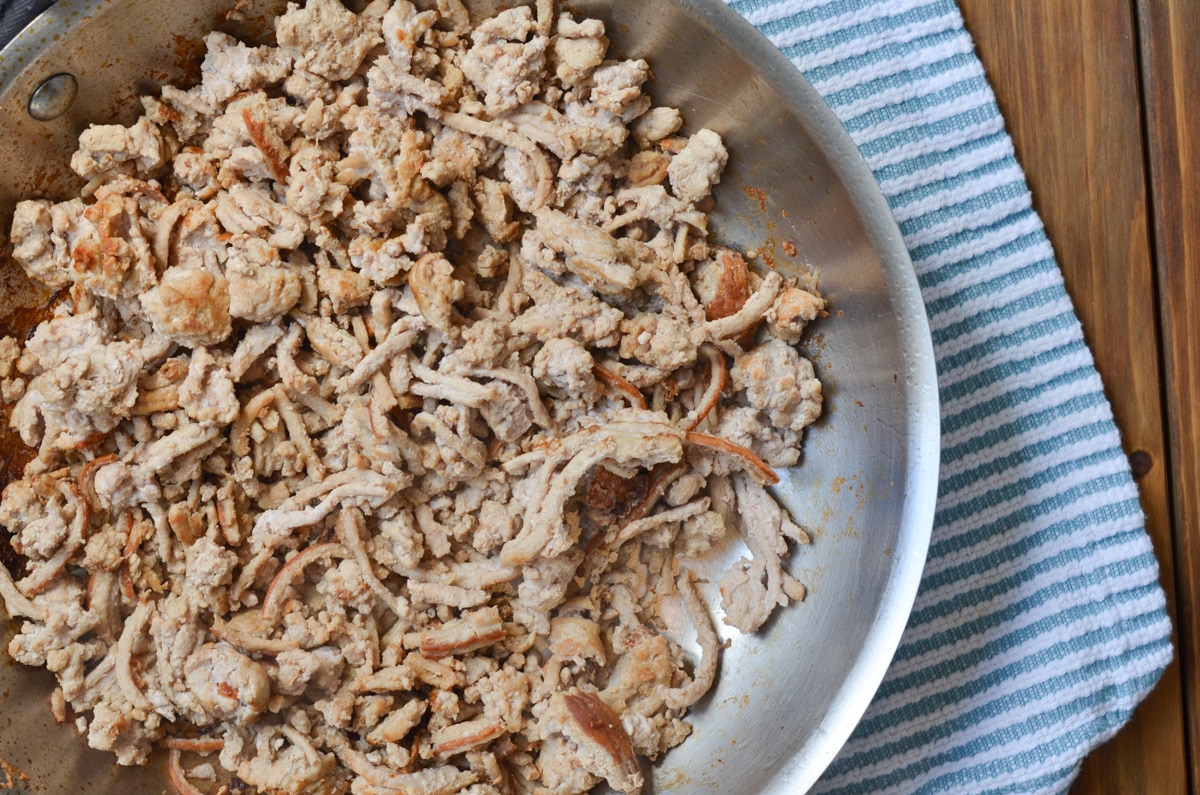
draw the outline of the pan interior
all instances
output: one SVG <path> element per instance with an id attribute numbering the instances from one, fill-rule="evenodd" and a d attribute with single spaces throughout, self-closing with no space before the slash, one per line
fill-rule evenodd
<path id="1" fill-rule="evenodd" d="M 680 107 L 689 130 L 708 127 L 721 133 L 731 154 L 713 217 L 714 238 L 741 249 L 756 249 L 783 273 L 816 270 L 832 311 L 806 342 L 826 388 L 826 416 L 809 432 L 800 466 L 784 474 L 776 493 L 815 540 L 790 560 L 790 571 L 810 588 L 808 600 L 783 610 L 754 637 L 726 630 L 733 644 L 724 654 L 717 686 L 690 714 L 694 735 L 657 764 L 651 789 L 666 793 L 781 793 L 807 790 L 845 742 L 881 680 L 911 609 L 928 544 L 937 479 L 938 433 L 936 381 L 924 307 L 898 230 L 867 166 L 830 111 L 787 60 L 719 0 L 661 0 L 617 3 L 583 0 L 570 5 L 575 12 L 604 19 L 615 53 L 650 61 L 655 103 Z M 80 184 L 66 166 L 78 135 L 90 122 L 132 122 L 139 110 L 136 94 L 195 75 L 203 34 L 216 27 L 258 41 L 270 36 L 270 18 L 283 4 L 268 0 L 240 4 L 245 18 L 233 26 L 223 20 L 231 4 L 225 0 L 198 0 L 193 3 L 61 0 L 0 53 L 0 122 L 7 145 L 0 154 L 0 251 L 9 252 L 7 234 L 14 202 L 25 197 L 67 198 Z M 30 774 L 35 792 L 162 793 L 166 780 L 161 757 L 143 768 L 119 769 L 108 755 L 90 750 L 70 726 L 57 726 L 49 715 L 50 675 L 15 664 L 5 656 L 0 678 L 9 709 L 0 730 L 0 758 Z M 50 121 L 37 121 L 26 112 L 30 94 L 47 76 L 69 72 L 78 82 L 78 99 L 68 113 Z M 0 286 L 10 307 L 43 299 L 8 262 L 0 270 Z M 467 2 L 475 16 L 492 12 L 500 3 Z"/>

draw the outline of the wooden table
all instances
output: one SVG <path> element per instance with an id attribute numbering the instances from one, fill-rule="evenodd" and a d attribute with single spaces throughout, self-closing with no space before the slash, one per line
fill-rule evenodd
<path id="1" fill-rule="evenodd" d="M 1139 487 L 1176 632 L 1177 657 L 1130 723 L 1086 760 L 1071 795 L 1200 793 L 1200 692 L 1196 686 L 1200 652 L 1200 195 L 1200 0 L 959 0 L 1027 175 L 1036 207 L 1044 221 L 1108 393 Z"/>

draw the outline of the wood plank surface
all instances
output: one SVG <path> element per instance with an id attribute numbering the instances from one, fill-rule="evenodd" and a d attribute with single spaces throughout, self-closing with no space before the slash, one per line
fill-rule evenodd
<path id="1" fill-rule="evenodd" d="M 1149 530 L 1162 567 L 1161 579 L 1173 614 L 1174 584 L 1172 522 L 1162 396 L 1154 251 L 1151 238 L 1134 0 L 960 0 L 963 13 L 993 87 L 1033 193 L 1034 204 L 1043 219 L 1113 407 L 1126 451 L 1134 464 Z M 1141 793 L 1176 795 L 1188 792 L 1179 665 L 1172 664 L 1152 694 L 1118 736 L 1088 758 L 1072 794 Z"/>
<path id="2" fill-rule="evenodd" d="M 1159 280 L 1173 505 L 1177 560 L 1179 648 L 1184 681 L 1184 709 L 1188 724 L 1188 757 L 1193 793 L 1200 787 L 1200 697 L 1196 683 L 1200 661 L 1200 410 L 1200 43 L 1200 4 L 1193 0 L 1137 0 L 1139 20 L 1153 231 Z"/>

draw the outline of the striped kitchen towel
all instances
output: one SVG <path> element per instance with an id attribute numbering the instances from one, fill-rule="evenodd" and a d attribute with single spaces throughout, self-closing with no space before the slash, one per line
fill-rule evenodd
<path id="1" fill-rule="evenodd" d="M 53 4 L 53 0 L 0 0 L 0 46 L 11 40 L 33 18 Z M 0 789 L 0 795 L 5 792 Z"/>
<path id="2" fill-rule="evenodd" d="M 1066 791 L 1086 753 L 1116 732 L 1171 659 L 1170 626 L 1138 498 L 1103 389 L 987 80 L 957 6 L 949 0 L 731 0 L 731 4 L 787 55 L 831 105 L 870 164 L 899 222 L 915 266 L 931 324 L 942 405 L 942 463 L 939 499 L 929 558 L 912 616 L 889 673 L 853 737 L 814 790 L 823 793 L 1045 793 Z"/>

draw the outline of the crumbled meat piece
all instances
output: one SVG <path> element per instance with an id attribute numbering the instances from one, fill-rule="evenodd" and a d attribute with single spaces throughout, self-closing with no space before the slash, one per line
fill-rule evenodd
<path id="1" fill-rule="evenodd" d="M 378 286 L 391 286 L 401 281 L 401 276 L 409 271 L 413 265 L 413 259 L 407 255 L 402 241 L 397 238 L 384 239 L 361 236 L 351 241 L 349 248 L 349 256 L 360 274 Z"/>
<path id="2" fill-rule="evenodd" d="M 302 279 L 296 269 L 287 266 L 279 259 L 277 251 L 257 238 L 248 239 L 244 248 L 236 246 L 231 247 L 226 264 L 226 274 L 230 299 L 229 312 L 231 317 L 256 322 L 270 322 L 282 316 L 296 305 L 302 295 Z"/>
<path id="3" fill-rule="evenodd" d="M 330 299 L 332 311 L 336 314 L 344 314 L 368 302 L 373 293 L 368 278 L 357 272 L 335 268 L 323 267 L 317 271 L 317 286 L 321 293 Z"/>
<path id="4" fill-rule="evenodd" d="M 83 203 L 75 199 L 68 203 L 75 212 L 68 212 L 66 207 L 41 200 L 25 200 L 15 206 L 10 234 L 14 260 L 21 265 L 30 276 L 53 288 L 61 288 L 71 283 L 69 268 L 71 252 L 74 248 L 73 239 L 79 237 L 78 220 L 82 220 Z"/>
<path id="5" fill-rule="evenodd" d="M 533 375 L 549 388 L 557 390 L 568 395 L 578 396 L 590 390 L 595 383 L 594 368 L 594 358 L 584 345 L 569 337 L 549 339 L 536 355 L 533 364 Z"/>
<path id="6" fill-rule="evenodd" d="M 719 136 L 711 130 L 703 129 L 689 138 L 682 151 L 672 159 L 668 172 L 672 191 L 676 197 L 688 203 L 695 204 L 708 196 L 714 185 L 719 182 L 720 174 L 728 160 L 728 154 Z"/>
<path id="7" fill-rule="evenodd" d="M 413 74 L 404 68 L 400 62 L 385 57 L 377 60 L 368 72 L 368 109 L 392 116 L 406 116 L 421 112 L 434 115 L 451 100 L 446 86 L 431 78 L 423 78 Z"/>
<path id="8" fill-rule="evenodd" d="M 154 738 L 152 733 L 146 731 L 144 724 L 130 721 L 126 715 L 128 705 L 114 699 L 115 703 L 99 702 L 93 708 L 93 718 L 88 727 L 88 743 L 93 749 L 112 751 L 120 765 L 143 764 L 150 750 L 150 743 Z"/>
<path id="9" fill-rule="evenodd" d="M 462 331 L 463 347 L 457 351 L 457 360 L 467 365 L 487 368 L 499 366 L 510 354 L 508 324 L 489 319 L 476 322 Z"/>
<path id="10" fill-rule="evenodd" d="M 802 431 L 776 427 L 770 424 L 769 419 L 764 419 L 762 410 L 749 406 L 738 406 L 725 409 L 720 416 L 715 431 L 722 438 L 751 450 L 768 465 L 774 467 L 793 467 L 799 460 L 799 444 Z M 714 472 L 726 474 L 737 470 L 737 465 L 733 460 L 714 461 Z"/>
<path id="11" fill-rule="evenodd" d="M 571 750 L 571 764 L 582 768 L 597 778 L 603 778 L 617 791 L 634 794 L 640 793 L 644 778 L 636 759 L 630 739 L 617 713 L 593 692 L 574 690 L 569 692 L 555 694 L 541 720 L 540 731 L 547 740 L 560 735 Z M 546 760 L 540 765 L 546 772 L 547 783 L 553 782 L 562 774 L 557 765 Z"/>
<path id="12" fill-rule="evenodd" d="M 291 66 L 291 60 L 285 51 L 270 47 L 251 47 L 222 32 L 213 31 L 205 38 L 206 54 L 201 66 L 201 77 L 200 94 L 215 107 L 228 101 L 239 94 L 250 90 L 279 82 L 286 77 Z"/>
<path id="13" fill-rule="evenodd" d="M 520 224 L 514 220 L 511 198 L 501 182 L 484 177 L 476 183 L 474 196 L 479 212 L 479 220 L 491 238 L 498 243 L 505 243 L 514 238 L 520 230 Z"/>
<path id="14" fill-rule="evenodd" d="M 345 80 L 354 75 L 370 50 L 382 41 L 380 34 L 374 30 L 367 20 L 349 11 L 337 0 L 310 0 L 303 9 L 289 2 L 287 12 L 277 20 L 275 29 L 280 48 L 292 56 L 296 68 L 313 73 L 332 81 Z"/>
<path id="15" fill-rule="evenodd" d="M 341 214 L 349 193 L 349 187 L 336 181 L 337 174 L 335 161 L 325 147 L 311 144 L 302 147 L 291 155 L 287 180 L 286 204 L 299 214 L 316 223 L 325 223 Z"/>
<path id="16" fill-rule="evenodd" d="M 295 249 L 302 243 L 307 229 L 307 224 L 299 214 L 277 201 L 265 188 L 238 185 L 217 196 L 215 209 L 217 218 L 228 232 L 255 236 L 264 235 L 267 243 L 280 249 Z"/>
<path id="17" fill-rule="evenodd" d="M 545 205 L 545 197 L 550 188 L 549 164 L 541 157 L 514 147 L 507 147 L 504 151 L 502 162 L 502 175 L 508 186 L 508 194 L 519 209 L 525 212 L 532 212 Z"/>
<path id="18" fill-rule="evenodd" d="M 539 90 L 549 40 L 544 36 L 536 34 L 537 23 L 529 7 L 519 6 L 502 12 L 496 16 L 479 24 L 471 34 L 472 45 L 463 59 L 461 66 L 464 74 L 484 98 L 485 108 L 489 114 L 496 116 L 513 109 L 531 100 Z"/>
<path id="19" fill-rule="evenodd" d="M 360 362 L 363 357 L 363 351 L 359 342 L 349 333 L 343 330 L 331 320 L 321 317 L 307 317 L 302 320 L 310 346 L 327 361 L 332 365 L 349 368 Z"/>
<path id="20" fill-rule="evenodd" d="M 454 278 L 454 267 L 444 258 L 439 256 L 424 256 L 412 268 L 409 275 L 409 285 L 421 314 L 429 325 L 448 334 L 454 334 L 457 327 L 453 304 L 464 297 L 464 285 Z"/>
<path id="21" fill-rule="evenodd" d="M 682 125 L 682 117 L 677 109 L 661 106 L 650 109 L 635 121 L 633 127 L 633 135 L 638 144 L 643 147 L 647 147 L 664 139 L 678 131 Z"/>
<path id="22" fill-rule="evenodd" d="M 215 196 L 218 189 L 218 166 L 214 159 L 200 151 L 185 151 L 177 155 L 174 161 L 173 170 L 174 175 L 182 187 L 191 191 L 198 199 L 207 200 Z"/>
<path id="23" fill-rule="evenodd" d="M 690 329 L 686 324 L 669 317 L 652 313 L 645 313 L 623 323 L 624 334 L 619 350 L 623 359 L 634 359 L 663 370 L 672 371 L 688 366 L 695 362 L 698 348 L 696 342 L 690 335 Z"/>
<path id="24" fill-rule="evenodd" d="M 775 605 L 785 606 L 794 593 L 790 576 L 783 570 L 780 559 L 787 554 L 786 536 L 804 543 L 804 536 L 779 505 L 759 486 L 743 475 L 736 475 L 734 481 L 739 519 L 752 554 L 751 560 L 742 558 L 720 579 L 719 586 L 725 608 L 725 623 L 747 633 L 757 630 L 770 615 Z"/>
<path id="25" fill-rule="evenodd" d="M 231 584 L 232 574 L 239 562 L 235 553 L 217 544 L 206 536 L 202 536 L 188 548 L 186 583 L 193 588 L 193 593 L 200 594 L 206 601 L 211 599 L 223 588 Z"/>
<path id="26" fill-rule="evenodd" d="M 451 127 L 443 127 L 435 134 L 428 161 L 421 167 L 421 175 L 437 186 L 443 187 L 456 180 L 471 182 L 476 178 L 478 170 L 490 152 L 488 141 L 467 134 Z"/>
<path id="27" fill-rule="evenodd" d="M 573 338 L 584 344 L 599 347 L 610 347 L 618 341 L 620 323 L 624 316 L 619 310 L 571 286 L 561 286 L 538 271 L 526 271 L 523 280 L 526 291 L 535 303 L 513 322 L 518 333 L 535 335 L 541 341 L 564 337 Z"/>
<path id="28" fill-rule="evenodd" d="M 240 413 L 240 407 L 234 389 L 234 384 L 228 373 L 205 348 L 199 347 L 193 351 L 187 377 L 180 386 L 178 392 L 180 405 L 189 416 L 198 422 L 206 424 L 226 425 L 233 422 Z"/>
<path id="29" fill-rule="evenodd" d="M 522 245 L 522 256 L 526 263 L 554 275 L 571 272 L 595 291 L 602 294 L 619 294 L 635 288 L 641 283 L 637 270 L 626 261 L 616 238 L 600 228 L 548 207 L 535 212 L 536 226 L 525 235 Z"/>
<path id="30" fill-rule="evenodd" d="M 593 85 L 591 99 L 593 103 L 620 118 L 623 122 L 628 123 L 646 111 L 650 106 L 650 99 L 642 93 L 641 86 L 650 76 L 649 66 L 643 59 L 611 63 L 597 68 L 592 76 Z"/>
<path id="31" fill-rule="evenodd" d="M 9 378 L 14 375 L 16 368 L 17 361 L 20 357 L 21 353 L 21 344 L 14 338 L 10 336 L 4 336 L 0 338 L 0 378 Z"/>
<path id="32" fill-rule="evenodd" d="M 229 336 L 231 328 L 229 281 L 222 275 L 214 275 L 206 270 L 176 267 L 167 270 L 157 286 L 145 293 L 142 304 L 154 327 L 155 332 L 186 346 L 214 345 L 221 342 Z"/>
<path id="33" fill-rule="evenodd" d="M 84 211 L 84 217 L 95 225 L 96 235 L 79 241 L 72 253 L 72 266 L 76 282 L 83 288 L 110 298 L 131 296 L 154 285 L 156 278 L 150 243 L 142 226 L 142 214 L 137 201 L 128 196 L 108 195 L 100 198 Z"/>
<path id="34" fill-rule="evenodd" d="M 782 290 L 767 316 L 769 328 L 773 336 L 790 344 L 798 343 L 807 324 L 820 317 L 826 306 L 825 300 L 816 294 L 800 288 L 794 287 Z"/>
<path id="35" fill-rule="evenodd" d="M 564 87 L 572 87 L 584 81 L 603 60 L 608 48 L 604 25 L 600 20 L 588 19 L 576 22 L 569 13 L 563 13 L 558 20 L 558 34 L 553 41 L 553 50 L 556 77 Z"/>
<path id="36" fill-rule="evenodd" d="M 131 127 L 116 125 L 92 125 L 80 135 L 78 151 L 71 158 L 71 168 L 82 177 L 91 178 L 121 169 L 126 173 L 148 173 L 157 170 L 165 161 L 166 151 L 161 133 L 148 118 L 142 117 Z"/>
<path id="37" fill-rule="evenodd" d="M 417 47 L 438 19 L 438 14 L 434 11 L 418 12 L 411 2 L 394 2 L 390 9 L 383 15 L 381 27 L 383 38 L 391 58 L 399 65 L 408 68 Z"/>
<path id="38" fill-rule="evenodd" d="M 568 159 L 559 173 L 560 180 L 567 181 L 572 186 L 583 185 L 607 195 L 611 190 L 609 178 L 617 171 L 608 158 L 619 153 L 628 138 L 628 129 L 617 116 L 592 103 L 573 102 L 565 105 L 564 112 L 570 131 L 570 139 L 584 157 Z M 584 170 L 594 178 L 588 181 L 570 172 Z M 560 194 L 565 192 L 561 185 Z"/>
<path id="39" fill-rule="evenodd" d="M 75 449 L 97 434 L 108 433 L 130 414 L 137 398 L 137 380 L 147 359 L 155 357 L 161 350 L 156 342 L 130 342 L 112 341 L 109 332 L 101 323 L 97 311 L 72 317 L 54 318 L 40 325 L 25 347 L 36 360 L 36 367 L 24 393 L 12 411 L 12 422 L 26 444 L 36 448 L 41 445 L 60 450 Z"/>
<path id="40" fill-rule="evenodd" d="M 799 431 L 813 422 L 820 414 L 822 402 L 821 383 L 815 377 L 812 363 L 800 356 L 796 349 L 779 340 L 770 340 L 756 347 L 738 360 L 729 374 L 735 387 L 744 390 L 751 406 L 767 411 L 773 426 Z"/>
<path id="41" fill-rule="evenodd" d="M 601 666 L 606 665 L 606 653 L 601 636 L 601 628 L 598 623 L 579 616 L 561 616 L 551 620 L 549 644 L 551 652 L 557 656 L 575 660 L 591 660 Z"/>
<path id="42" fill-rule="evenodd" d="M 206 204 L 185 198 L 178 201 L 164 211 L 157 225 L 154 243 L 156 258 L 160 267 L 202 268 L 217 271 L 220 263 L 229 256 L 228 236 L 222 231 L 211 203 Z"/>

